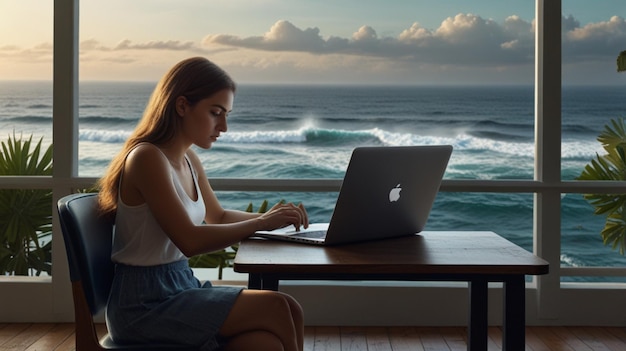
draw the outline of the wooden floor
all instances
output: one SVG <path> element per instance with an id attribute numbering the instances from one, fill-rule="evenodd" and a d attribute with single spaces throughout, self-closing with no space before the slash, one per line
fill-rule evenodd
<path id="1" fill-rule="evenodd" d="M 371 351 L 428 350 L 433 351 L 466 350 L 466 329 L 462 327 L 307 327 L 305 331 L 305 351 L 346 351 L 367 350 Z M 549 350 L 626 351 L 626 327 L 526 327 L 526 350 L 532 351 Z M 0 351 L 68 351 L 75 350 L 73 329 L 73 324 L 0 324 Z M 501 328 L 492 326 L 489 330 L 489 350 L 501 350 Z M 104 331 L 103 325 L 100 332 Z"/>

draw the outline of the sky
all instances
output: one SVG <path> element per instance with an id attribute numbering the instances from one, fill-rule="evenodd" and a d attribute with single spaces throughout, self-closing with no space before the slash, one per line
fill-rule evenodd
<path id="1" fill-rule="evenodd" d="M 189 56 L 205 56 L 226 70 L 240 83 L 323 84 L 404 84 L 421 85 L 444 84 L 532 84 L 534 80 L 534 29 L 535 1 L 530 0 L 242 0 L 80 0 L 79 75 L 81 80 L 156 81 L 176 62 Z M 617 74 L 615 66 L 616 56 L 626 48 L 626 0 L 563 0 L 563 84 L 626 84 L 626 74 Z M 53 0 L 0 0 L 0 80 L 52 80 Z"/>

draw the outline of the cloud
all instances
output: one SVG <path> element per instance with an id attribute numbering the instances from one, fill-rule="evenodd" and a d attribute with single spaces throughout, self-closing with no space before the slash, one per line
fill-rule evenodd
<path id="1" fill-rule="evenodd" d="M 257 36 L 242 38 L 236 36 L 220 34 L 218 35 L 210 35 L 204 38 L 203 44 L 207 46 L 214 44 L 268 51 L 286 51 L 324 53 L 335 51 L 347 44 L 347 40 L 343 40 L 336 38 L 331 38 L 325 41 L 320 35 L 320 30 L 316 28 L 299 29 L 288 21 L 281 20 L 276 22 L 263 36 Z"/>
<path id="2" fill-rule="evenodd" d="M 573 62 L 585 61 L 607 56 L 616 57 L 618 53 L 626 47 L 626 22 L 623 17 L 613 16 L 607 21 L 595 23 L 591 23 L 581 27 L 579 24 L 573 25 L 563 35 L 563 53 L 564 61 Z"/>
<path id="3" fill-rule="evenodd" d="M 29 48 L 24 48 L 14 45 L 8 45 L 0 47 L 0 56 L 4 59 L 14 61 L 12 60 L 18 61 L 22 64 L 27 63 L 44 63 L 51 62 L 53 54 L 53 46 L 49 43 L 41 43 Z"/>
<path id="4" fill-rule="evenodd" d="M 469 44 L 479 42 L 483 42 L 487 38 L 494 36 L 499 37 L 502 35 L 500 27 L 495 21 L 481 18 L 482 17 L 470 14 L 459 14 L 454 17 L 450 17 L 444 20 L 435 32 L 435 36 L 443 41 L 453 44 Z"/>
<path id="5" fill-rule="evenodd" d="M 13 45 L 6 45 L 0 47 L 0 52 L 12 52 L 21 50 L 19 46 Z"/>
<path id="6" fill-rule="evenodd" d="M 81 50 L 88 51 L 110 51 L 111 49 L 100 44 L 100 42 L 94 39 L 90 39 L 80 42 L 79 46 Z"/>
<path id="7" fill-rule="evenodd" d="M 532 64 L 534 59 L 534 23 L 513 15 L 500 22 L 473 14 L 461 13 L 444 19 L 436 29 L 425 28 L 416 22 L 405 28 L 399 28 L 397 36 L 380 36 L 372 26 L 364 25 L 356 29 L 350 37 L 323 36 L 319 27 L 301 28 L 286 20 L 278 20 L 263 35 L 244 37 L 226 34 L 209 34 L 200 42 L 176 40 L 159 40 L 140 42 L 124 39 L 113 45 L 106 45 L 95 39 L 87 39 L 80 43 L 81 56 L 98 52 L 118 55 L 122 53 L 129 55 L 133 52 L 145 51 L 178 52 L 205 55 L 213 55 L 224 52 L 245 49 L 261 52 L 304 53 L 315 55 L 343 55 L 436 65 L 482 66 Z M 626 41 L 626 22 L 623 17 L 615 16 L 606 21 L 581 25 L 577 19 L 570 15 L 562 19 L 563 37 L 563 56 L 566 63 L 586 62 L 615 56 Z M 3 57 L 32 55 L 44 57 L 52 53 L 52 44 L 42 44 L 27 49 L 11 46 L 0 47 L 0 53 Z M 133 61 L 125 57 L 126 62 Z"/>
<path id="8" fill-rule="evenodd" d="M 97 38 L 82 40 L 80 46 L 81 76 L 88 77 L 87 71 L 103 75 L 103 66 L 109 72 L 117 70 L 123 71 L 122 77 L 129 78 L 141 71 L 142 79 L 157 76 L 174 61 L 193 55 L 209 56 L 245 79 L 261 75 L 267 82 L 279 79 L 332 81 L 345 77 L 355 81 L 368 78 L 373 81 L 427 81 L 438 82 L 468 75 L 475 81 L 481 82 L 491 79 L 498 79 L 503 82 L 521 81 L 532 83 L 535 51 L 535 22 L 513 15 L 499 21 L 468 13 L 461 13 L 442 20 L 436 28 L 427 28 L 416 22 L 397 27 L 395 33 L 382 35 L 373 26 L 365 24 L 342 36 L 325 35 L 319 27 L 302 28 L 287 20 L 276 21 L 264 34 L 249 36 L 238 36 L 224 33 L 207 35 L 201 41 L 183 40 L 165 40 L 139 41 L 123 38 L 118 43 L 103 43 Z M 583 25 L 571 15 L 562 18 L 564 72 L 585 75 L 581 67 L 602 67 L 604 76 L 615 80 L 613 69 L 615 58 L 626 42 L 626 21 L 617 15 L 605 21 Z M 6 77 L 19 75 L 14 67 L 24 67 L 28 63 L 34 63 L 49 70 L 53 54 L 52 43 L 43 43 L 25 48 L 15 45 L 0 46 L 0 55 L 5 67 L 0 72 Z M 391 33 L 387 28 L 384 33 Z"/>
<path id="9" fill-rule="evenodd" d="M 343 54 L 419 61 L 426 63 L 452 63 L 464 62 L 479 64 L 491 63 L 499 57 L 506 58 L 506 62 L 510 64 L 512 59 L 519 61 L 514 54 L 519 50 L 528 50 L 534 43 L 531 24 L 523 21 L 518 17 L 510 17 L 502 26 L 494 21 L 470 14 L 461 14 L 445 19 L 435 31 L 420 26 L 416 21 L 409 28 L 403 29 L 397 37 L 380 37 L 373 27 L 365 25 L 357 29 L 350 38 L 333 37 L 323 38 L 318 28 L 300 29 L 288 21 L 282 20 L 278 21 L 263 36 L 243 37 L 221 34 L 205 36 L 203 43 L 206 47 L 225 46 L 265 51 L 277 51 L 306 52 L 314 54 Z"/>
<path id="10" fill-rule="evenodd" d="M 369 26 L 362 26 L 358 31 L 353 34 L 352 39 L 356 42 L 374 42 L 378 40 L 377 34 L 376 33 L 374 29 Z"/>
<path id="11" fill-rule="evenodd" d="M 200 48 L 192 41 L 180 41 L 176 40 L 160 41 L 150 41 L 143 43 L 134 43 L 128 39 L 124 39 L 111 47 L 101 44 L 97 39 L 87 39 L 80 42 L 80 49 L 84 51 L 117 51 L 140 50 L 155 50 L 178 51 L 185 51 L 206 52 L 206 49 Z"/>
<path id="12" fill-rule="evenodd" d="M 305 52 L 316 55 L 341 54 L 391 59 L 427 64 L 471 65 L 499 65 L 532 64 L 534 59 L 535 33 L 535 22 L 530 22 L 514 15 L 507 18 L 501 23 L 472 14 L 461 14 L 444 19 L 438 28 L 431 30 L 423 27 L 417 22 L 402 30 L 394 37 L 378 37 L 376 30 L 370 26 L 364 25 L 357 29 L 350 38 L 344 38 L 332 36 L 325 38 L 318 27 L 302 29 L 286 20 L 277 21 L 263 36 L 242 37 L 224 34 L 207 35 L 201 43 L 206 47 L 214 47 L 218 46 L 262 51 Z M 585 60 L 610 55 L 615 56 L 618 50 L 615 48 L 626 42 L 626 24 L 623 18 L 616 16 L 606 22 L 592 23 L 582 27 L 574 17 L 563 17 L 563 31 L 564 53 L 569 61 Z"/>
<path id="13" fill-rule="evenodd" d="M 183 51 L 195 51 L 198 49 L 195 43 L 191 41 L 183 42 L 175 40 L 165 41 L 151 41 L 144 43 L 137 44 L 133 44 L 131 40 L 126 39 L 121 41 L 114 47 L 111 49 L 116 51 L 123 50 L 154 50 Z"/>

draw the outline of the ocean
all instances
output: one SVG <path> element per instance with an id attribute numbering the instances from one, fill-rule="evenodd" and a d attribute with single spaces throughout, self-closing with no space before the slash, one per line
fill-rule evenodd
<path id="1" fill-rule="evenodd" d="M 228 130 L 210 150 L 197 150 L 205 166 L 207 177 L 255 178 L 342 178 L 353 147 L 371 145 L 411 145 L 452 144 L 454 150 L 445 179 L 532 179 L 534 171 L 534 92 L 532 86 L 375 86 L 241 85 L 238 89 L 233 110 L 228 119 Z M 105 82 L 84 82 L 80 84 L 79 117 L 79 175 L 98 177 L 139 120 L 155 83 Z M 427 230 L 492 230 L 523 247 L 532 251 L 533 194 L 505 193 L 442 193 L 438 195 L 427 226 Z M 604 153 L 596 138 L 610 119 L 626 116 L 626 90 L 618 87 L 564 87 L 562 106 L 562 179 L 574 180 L 596 153 Z M 593 215 L 593 208 L 578 194 L 565 194 L 562 201 L 562 265 L 574 267 L 599 266 L 626 267 L 626 258 L 603 244 L 599 234 L 604 225 L 604 218 Z M 52 84 L 48 82 L 0 82 L 0 142 L 13 134 L 43 138 L 45 146 L 51 143 L 52 109 Z M 304 202 L 313 222 L 329 221 L 337 193 L 217 192 L 223 206 L 243 210 L 251 202 L 256 208 L 263 200 Z"/>

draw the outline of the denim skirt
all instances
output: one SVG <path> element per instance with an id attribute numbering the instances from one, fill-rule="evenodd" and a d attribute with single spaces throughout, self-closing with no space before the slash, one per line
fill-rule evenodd
<path id="1" fill-rule="evenodd" d="M 222 343 L 218 333 L 242 289 L 238 287 L 214 287 L 208 282 L 202 285 L 194 275 L 186 260 L 155 266 L 130 266 L 117 264 L 106 313 L 106 321 L 110 335 L 114 342 L 122 344 L 168 344 L 190 346 L 196 346 L 201 350 L 218 350 Z"/>

